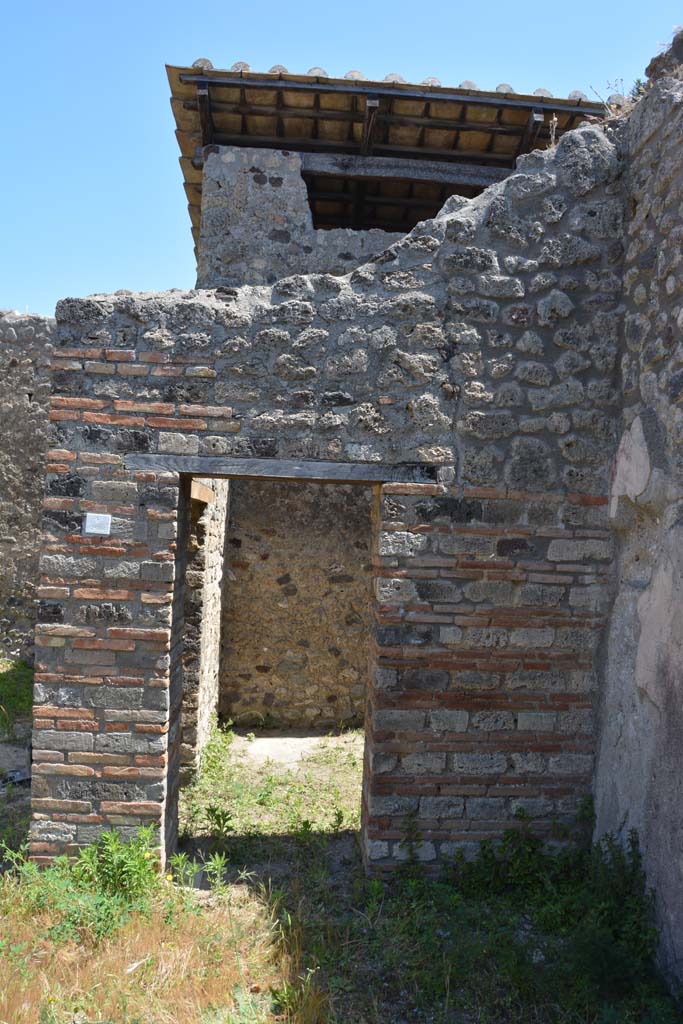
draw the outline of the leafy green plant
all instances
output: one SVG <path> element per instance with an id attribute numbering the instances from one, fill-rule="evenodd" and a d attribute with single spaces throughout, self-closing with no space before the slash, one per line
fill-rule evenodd
<path id="1" fill-rule="evenodd" d="M 331 825 L 334 832 L 339 831 L 343 827 L 344 821 L 344 812 L 342 808 L 337 807 L 333 813 Z"/>
<path id="2" fill-rule="evenodd" d="M 194 859 L 189 856 L 185 851 L 181 851 L 172 855 L 169 860 L 168 867 L 171 874 L 166 876 L 168 880 L 174 879 L 180 886 L 187 887 L 192 886 L 196 875 L 201 869 L 201 865 Z"/>
<path id="3" fill-rule="evenodd" d="M 225 842 L 235 830 L 232 811 L 213 804 L 206 807 L 206 821 L 214 843 Z"/>
<path id="4" fill-rule="evenodd" d="M 36 913 L 49 912 L 51 922 L 48 932 L 50 939 L 61 941 L 73 938 L 79 941 L 97 942 L 116 931 L 129 917 L 133 911 L 146 912 L 149 908 L 151 896 L 157 891 L 159 884 L 156 855 L 158 841 L 154 828 L 142 828 L 130 842 L 125 842 L 117 832 L 104 833 L 96 843 L 81 850 L 73 864 L 65 857 L 57 858 L 44 872 L 28 859 L 26 848 L 14 852 L 5 844 L 0 844 L 0 855 L 10 866 L 10 870 L 19 882 L 23 912 Z"/>
<path id="5" fill-rule="evenodd" d="M 98 841 L 82 850 L 72 868 L 72 877 L 77 886 L 89 887 L 105 895 L 116 897 L 131 903 L 149 895 L 158 885 L 158 865 L 155 853 L 158 842 L 156 828 L 144 826 L 130 841 L 125 842 L 117 831 L 104 832 Z"/>
<path id="6" fill-rule="evenodd" d="M 213 891 L 218 895 L 224 895 L 225 891 L 225 881 L 228 863 L 227 857 L 221 853 L 215 851 L 203 865 L 206 876 Z"/>

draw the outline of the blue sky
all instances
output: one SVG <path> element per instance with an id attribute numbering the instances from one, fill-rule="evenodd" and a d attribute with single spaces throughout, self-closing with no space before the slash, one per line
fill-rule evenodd
<path id="1" fill-rule="evenodd" d="M 473 3 L 339 0 L 248 3 L 164 0 L 27 1 L 5 5 L 2 17 L 4 98 L 0 171 L 0 307 L 52 314 L 57 298 L 127 288 L 138 290 L 194 286 L 194 257 L 163 64 L 188 64 L 203 55 L 222 68 L 242 59 L 259 71 L 278 63 L 299 74 L 318 64 L 336 77 L 355 67 L 372 79 L 396 71 L 415 83 L 432 74 L 449 86 L 469 78 L 485 89 L 507 81 L 520 93 L 544 86 L 560 97 L 575 89 L 606 94 L 623 82 L 627 90 L 683 17 L 676 1 L 600 3 L 577 0 L 571 4 L 502 0 Z"/>

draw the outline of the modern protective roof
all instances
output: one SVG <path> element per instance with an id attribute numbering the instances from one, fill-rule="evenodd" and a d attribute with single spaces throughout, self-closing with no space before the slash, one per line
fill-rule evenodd
<path id="1" fill-rule="evenodd" d="M 313 68 L 305 75 L 294 75 L 278 64 L 266 73 L 253 72 L 241 61 L 228 70 L 217 70 L 203 58 L 190 67 L 166 66 L 194 238 L 198 241 L 204 147 L 213 145 L 281 149 L 306 153 L 302 168 L 316 227 L 382 227 L 390 231 L 409 230 L 418 221 L 435 214 L 450 194 L 474 195 L 511 172 L 519 154 L 545 146 L 589 117 L 604 117 L 605 106 L 576 91 L 563 100 L 540 88 L 532 95 L 517 94 L 508 83 L 486 92 L 468 80 L 449 88 L 432 77 L 418 85 L 405 82 L 398 74 L 387 75 L 382 82 L 365 80 L 359 71 L 350 71 L 341 79 L 330 78 L 322 68 Z"/>

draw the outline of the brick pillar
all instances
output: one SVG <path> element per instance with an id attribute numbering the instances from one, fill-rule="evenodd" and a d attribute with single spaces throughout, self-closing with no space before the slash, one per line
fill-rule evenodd
<path id="1" fill-rule="evenodd" d="M 593 659 L 603 623 L 610 544 L 604 521 L 605 498 L 582 495 L 547 495 L 479 488 L 461 491 L 430 485 L 384 485 L 382 492 L 375 563 L 375 663 L 368 709 L 368 765 L 364 811 L 366 864 L 373 870 L 388 869 L 408 855 L 406 840 L 411 838 L 416 857 L 435 868 L 461 848 L 472 853 L 481 839 L 496 839 L 525 812 L 537 832 L 550 836 L 553 820 L 572 824 L 580 798 L 590 791 L 593 754 Z"/>
<path id="2" fill-rule="evenodd" d="M 170 717 L 171 617 L 179 492 L 177 475 L 127 472 L 122 456 L 61 449 L 48 454 L 38 627 L 36 631 L 31 852 L 40 861 L 90 842 L 103 830 L 116 827 L 129 836 L 142 824 L 157 824 L 162 836 L 174 837 L 167 807 L 167 778 Z M 79 421 L 94 403 L 84 398 L 54 399 L 51 418 Z M 81 530 L 85 512 L 107 513 L 112 517 L 111 536 L 84 537 Z M 107 413 L 106 422 L 117 423 L 126 418 Z"/>

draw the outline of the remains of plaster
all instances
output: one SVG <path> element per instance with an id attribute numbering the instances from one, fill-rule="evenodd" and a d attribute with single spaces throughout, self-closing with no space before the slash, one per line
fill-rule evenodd
<path id="1" fill-rule="evenodd" d="M 595 786 L 598 834 L 609 830 L 624 835 L 631 829 L 638 830 L 650 884 L 655 888 L 662 940 L 661 963 L 669 975 L 681 977 L 683 958 L 683 771 L 683 453 L 683 342 L 683 258 L 681 254 L 683 198 L 683 170 L 680 159 L 683 130 L 683 82 L 664 76 L 631 114 L 624 137 L 629 170 L 626 179 L 628 217 L 624 281 L 625 349 L 622 359 L 624 401 L 622 437 L 615 464 L 610 510 L 617 537 L 617 586 L 606 641 L 600 741 Z M 673 49 L 656 60 L 657 67 L 681 73 Z"/>

